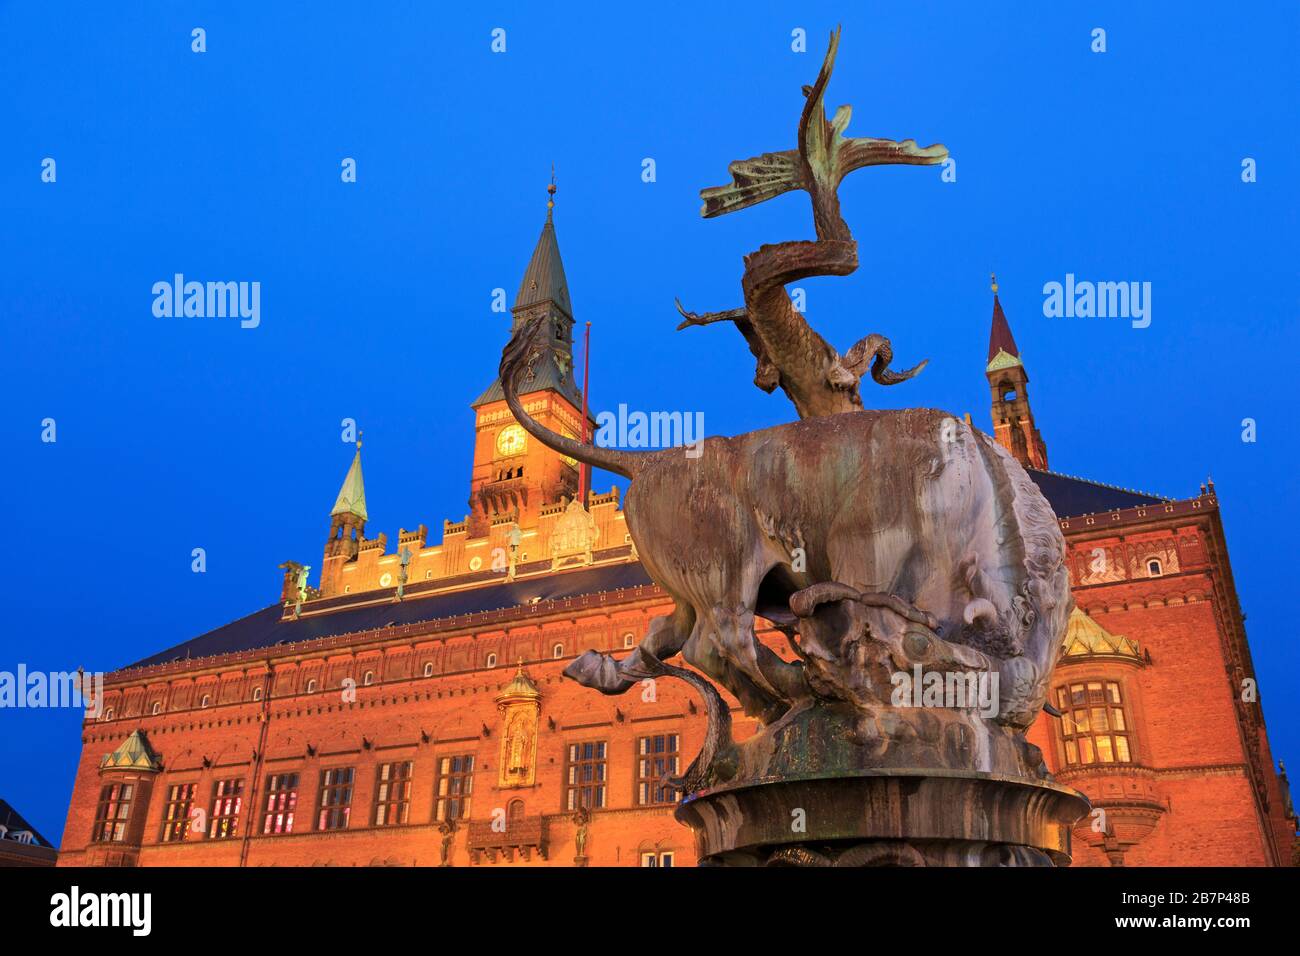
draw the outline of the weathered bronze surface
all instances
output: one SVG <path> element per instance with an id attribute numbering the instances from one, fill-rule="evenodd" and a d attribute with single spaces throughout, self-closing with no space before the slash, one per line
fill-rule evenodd
<path id="1" fill-rule="evenodd" d="M 732 164 L 733 184 L 704 191 L 706 216 L 735 211 L 794 188 L 811 195 L 818 240 L 765 246 L 745 260 L 745 309 L 703 318 L 686 313 L 688 324 L 731 318 L 759 357 L 759 385 L 782 386 L 802 420 L 733 438 L 709 437 L 698 455 L 678 449 L 634 453 L 586 445 L 551 432 L 528 415 L 517 396 L 544 350 L 546 329 L 539 319 L 520 326 L 503 353 L 500 382 L 513 416 L 535 437 L 563 454 L 633 479 L 625 503 L 628 524 L 646 572 L 675 600 L 674 613 L 653 620 L 639 646 L 620 660 L 589 650 L 566 669 L 565 675 L 607 694 L 621 694 L 640 681 L 672 676 L 688 681 L 704 696 L 709 720 L 705 745 L 676 785 L 687 793 L 677 816 L 695 830 L 702 860 L 715 863 L 1045 865 L 1069 860 L 1064 828 L 1088 810 L 1086 800 L 1051 783 L 1040 754 L 1023 736 L 1042 708 L 1071 607 L 1062 534 L 1050 506 L 1019 464 L 989 437 L 945 411 L 862 411 L 857 380 L 873 358 L 875 381 L 893 385 L 917 372 L 889 373 L 889 342 L 871 335 L 841 357 L 794 310 L 784 284 L 809 275 L 845 275 L 857 267 L 857 247 L 840 215 L 835 190 L 842 176 L 867 164 L 941 162 L 944 147 L 844 138 L 848 107 L 826 122 L 822 102 L 838 43 L 838 30 L 801 116 L 798 149 Z M 732 738 L 729 710 L 710 678 L 730 691 L 763 728 L 741 745 Z M 755 617 L 773 622 L 789 641 L 787 660 L 755 636 Z M 934 686 L 938 697 L 899 692 L 904 685 Z M 667 664 L 678 653 L 694 670 Z"/>

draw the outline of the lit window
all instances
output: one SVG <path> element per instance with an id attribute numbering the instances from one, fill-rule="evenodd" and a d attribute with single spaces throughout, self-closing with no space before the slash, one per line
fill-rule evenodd
<path id="1" fill-rule="evenodd" d="M 1058 752 L 1062 766 L 1083 766 L 1112 763 L 1132 763 L 1131 727 L 1126 715 L 1119 683 L 1107 681 L 1091 681 L 1057 688 L 1058 709 L 1062 711 Z"/>
<path id="2" fill-rule="evenodd" d="M 121 842 L 125 840 L 136 785 L 127 783 L 105 785 L 101 789 L 92 837 L 92 842 Z"/>
<path id="3" fill-rule="evenodd" d="M 293 831 L 298 793 L 299 777 L 298 773 L 269 774 L 267 781 L 267 792 L 262 833 L 267 834 L 289 833 Z"/>
<path id="4" fill-rule="evenodd" d="M 673 867 L 675 860 L 675 853 L 672 851 L 657 852 L 653 851 L 643 851 L 640 855 L 641 867 Z"/>
<path id="5" fill-rule="evenodd" d="M 408 823 L 411 789 L 412 761 L 382 764 L 379 769 L 376 800 L 375 825 L 382 827 Z"/>
<path id="6" fill-rule="evenodd" d="M 426 570 L 426 574 L 425 576 L 426 580 L 428 580 L 432 578 L 432 570 L 430 569 L 431 570 Z"/>
<path id="7" fill-rule="evenodd" d="M 442 757 L 439 762 L 436 817 L 439 821 L 463 819 L 468 817 L 470 810 L 470 799 L 472 792 L 474 757 L 470 755 Z"/>
<path id="8" fill-rule="evenodd" d="M 188 833 L 190 812 L 194 797 L 195 783 L 173 784 L 168 789 L 161 836 L 161 843 L 183 841 Z"/>
<path id="9" fill-rule="evenodd" d="M 637 773 L 637 801 L 639 805 L 651 805 L 674 804 L 678 799 L 678 792 L 662 782 L 664 775 L 677 773 L 679 764 L 679 734 L 662 734 L 638 738 Z"/>
<path id="10" fill-rule="evenodd" d="M 322 771 L 317 829 L 322 830 L 345 829 L 348 825 L 353 792 L 354 768 L 336 768 Z"/>
<path id="11" fill-rule="evenodd" d="M 634 636 L 632 633 L 623 634 L 623 647 L 626 649 L 633 647 L 634 640 Z"/>
<path id="12" fill-rule="evenodd" d="M 564 652 L 563 643 L 556 643 L 553 647 L 553 658 L 558 659 L 562 657 Z"/>
<path id="13" fill-rule="evenodd" d="M 213 789 L 212 811 L 210 818 L 208 835 L 210 839 L 227 839 L 237 836 L 238 820 L 242 806 L 243 778 L 215 781 Z"/>
<path id="14" fill-rule="evenodd" d="M 606 742 L 585 742 L 568 745 L 567 754 L 566 791 L 566 807 L 570 812 L 583 807 L 590 809 L 600 809 L 605 806 L 607 777 Z"/>

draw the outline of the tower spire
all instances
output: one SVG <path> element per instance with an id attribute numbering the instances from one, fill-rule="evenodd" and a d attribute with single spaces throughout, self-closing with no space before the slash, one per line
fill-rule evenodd
<path id="1" fill-rule="evenodd" d="M 993 307 L 986 374 L 991 390 L 993 424 L 995 437 L 1023 466 L 1043 470 L 1048 469 L 1047 448 L 1035 424 L 1027 393 L 1028 375 L 999 299 L 997 278 L 992 274 Z"/>
<path id="2" fill-rule="evenodd" d="M 356 445 L 356 451 L 330 516 L 351 515 L 365 522 L 368 518 L 366 507 L 364 485 L 361 462 L 361 450 L 362 444 L 359 433 Z"/>

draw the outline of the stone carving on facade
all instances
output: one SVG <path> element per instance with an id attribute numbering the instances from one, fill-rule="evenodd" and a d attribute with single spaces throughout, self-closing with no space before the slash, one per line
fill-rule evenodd
<path id="1" fill-rule="evenodd" d="M 498 762 L 498 786 L 502 788 L 526 787 L 535 784 L 537 739 L 541 694 L 524 672 L 521 661 L 515 675 L 496 699 L 501 718 L 500 748 Z"/>
<path id="2" fill-rule="evenodd" d="M 600 532 L 594 517 L 583 505 L 581 501 L 576 498 L 568 502 L 562 515 L 557 521 L 551 533 L 550 542 L 553 571 L 572 565 L 591 565 L 594 559 L 593 551 Z M 566 442 L 574 440 L 565 438 Z"/>
<path id="3" fill-rule="evenodd" d="M 624 510 L 644 568 L 676 603 L 673 613 L 652 620 L 640 645 L 622 658 L 589 650 L 566 668 L 565 675 L 606 694 L 621 694 L 646 677 L 676 676 L 693 684 L 705 698 L 710 726 L 703 749 L 674 787 L 693 793 L 821 774 L 829 782 L 867 774 L 884 799 L 901 799 L 889 776 L 919 775 L 927 801 L 981 801 L 984 782 L 965 788 L 943 780 L 945 770 L 1041 783 L 1049 778 L 1040 753 L 1023 735 L 1042 709 L 1071 608 L 1064 540 L 1054 512 L 1026 472 L 996 441 L 956 416 L 935 409 L 862 410 L 857 383 L 870 364 L 875 382 L 896 385 L 919 372 L 891 373 L 889 340 L 872 334 L 842 355 L 818 336 L 792 304 L 785 283 L 815 275 L 847 275 L 857 268 L 857 246 L 839 211 L 836 189 L 844 174 L 869 165 L 941 163 L 948 154 L 942 146 L 918 148 L 913 141 L 844 138 L 850 110 L 841 106 L 828 122 L 822 102 L 839 42 L 836 30 L 817 82 L 806 90 L 797 148 L 731 164 L 733 184 L 703 191 L 705 217 L 736 211 L 795 188 L 810 193 L 818 239 L 766 245 L 745 258 L 744 309 L 702 318 L 685 313 L 689 325 L 726 318 L 735 323 L 759 360 L 759 387 L 784 389 L 801 420 L 733 438 L 706 438 L 703 454 L 690 458 L 679 449 L 634 453 L 582 444 L 545 429 L 520 406 L 515 381 L 543 345 L 544 326 L 521 325 L 502 355 L 501 378 L 510 410 L 527 430 L 554 450 L 632 479 Z M 1033 819 L 1027 824 L 1014 814 L 981 825 L 1002 827 L 932 851 L 928 861 L 979 865 L 1051 861 L 1059 820 L 1078 815 L 1087 802 L 1059 786 L 1037 804 L 1005 798 Z M 731 738 L 728 707 L 708 678 L 727 689 L 763 727 L 741 747 Z M 721 804 L 693 799 L 678 812 L 698 831 L 726 832 Z M 755 619 L 770 620 L 787 638 L 791 660 L 781 657 L 756 637 Z M 891 846 L 897 862 L 911 858 L 905 848 Z M 694 670 L 667 664 L 678 653 Z M 973 824 L 953 816 L 954 834 Z M 805 785 L 802 797 L 821 799 Z"/>

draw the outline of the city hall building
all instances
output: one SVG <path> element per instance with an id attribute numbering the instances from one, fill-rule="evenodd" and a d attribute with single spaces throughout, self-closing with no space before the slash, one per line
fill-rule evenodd
<path id="1" fill-rule="evenodd" d="M 578 465 L 532 440 L 512 418 L 497 381 L 474 400 L 469 516 L 444 523 L 434 541 L 424 525 L 369 537 L 360 442 L 332 508 L 320 501 L 324 548 L 316 587 L 302 564 L 286 562 L 281 592 L 263 609 L 106 676 L 102 716 L 83 724 L 83 748 L 59 856 L 60 866 L 294 866 L 682 866 L 696 863 L 691 835 L 672 815 L 678 795 L 661 781 L 666 771 L 682 771 L 701 745 L 706 716 L 687 686 L 671 680 L 609 698 L 562 678 L 562 668 L 587 649 L 618 652 L 637 643 L 650 620 L 673 606 L 642 569 L 624 520 L 618 488 L 584 497 Z M 987 374 L 995 437 L 1026 467 L 1060 518 L 1076 604 L 1049 696 L 1060 717 L 1043 714 L 1030 733 L 1059 782 L 1081 790 L 1105 813 L 1103 826 L 1084 819 L 1074 831 L 1074 865 L 1290 865 L 1296 824 L 1286 786 L 1272 759 L 1214 486 L 1185 499 L 1166 499 L 1053 472 L 1029 402 L 1027 374 L 995 287 Z M 583 404 L 572 373 L 573 308 L 550 213 L 512 307 L 515 326 L 541 312 L 548 316 L 548 343 L 523 400 L 531 415 L 557 433 L 582 435 Z M 757 727 L 732 700 L 738 738 Z M 763 635 L 778 655 L 792 657 L 780 634 Z M 484 380 L 489 380 L 497 356 L 483 355 Z"/>

